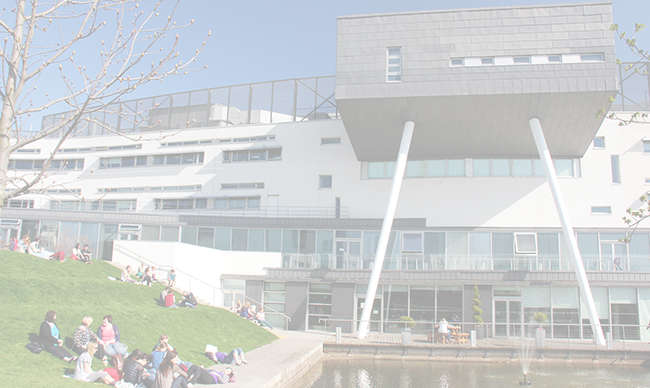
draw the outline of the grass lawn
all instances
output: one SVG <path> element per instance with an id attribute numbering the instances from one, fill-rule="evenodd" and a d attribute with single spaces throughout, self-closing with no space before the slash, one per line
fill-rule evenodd
<path id="1" fill-rule="evenodd" d="M 111 314 L 115 323 L 119 326 L 122 342 L 129 346 L 129 352 L 137 348 L 149 353 L 161 334 L 167 334 L 181 359 L 209 366 L 209 360 L 202 355 L 205 344 L 209 343 L 227 351 L 238 345 L 248 351 L 272 341 L 278 338 L 271 333 L 225 310 L 203 306 L 192 309 L 185 308 L 171 309 L 162 308 L 156 302 L 162 286 L 146 287 L 109 280 L 108 276 L 119 278 L 119 271 L 107 263 L 97 262 L 89 265 L 68 261 L 62 263 L 49 261 L 19 253 L 0 251 L 0 387 L 89 387 L 88 383 L 83 383 L 62 377 L 64 369 L 74 366 L 56 358 L 46 352 L 34 355 L 25 348 L 29 333 L 37 333 L 46 312 L 51 309 L 57 311 L 57 324 L 63 336 L 70 336 L 85 314 L 95 318 L 91 329 L 96 330 L 104 314 Z M 97 370 L 103 367 L 99 360 L 94 360 L 93 369 Z"/>

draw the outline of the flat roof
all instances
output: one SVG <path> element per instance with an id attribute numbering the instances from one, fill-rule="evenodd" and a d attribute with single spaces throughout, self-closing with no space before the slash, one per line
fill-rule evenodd
<path id="1" fill-rule="evenodd" d="M 476 11 L 497 10 L 522 9 L 556 8 L 563 7 L 571 7 L 587 5 L 593 6 L 598 5 L 612 5 L 612 1 L 606 1 L 602 2 L 582 2 L 574 3 L 552 4 L 529 5 L 513 6 L 503 6 L 487 7 L 467 8 L 445 9 L 438 10 L 416 11 L 391 12 L 385 13 L 362 14 L 338 16 L 337 19 L 344 19 L 367 18 L 386 16 L 394 16 L 411 15 L 424 14 L 443 13 L 466 12 Z"/>

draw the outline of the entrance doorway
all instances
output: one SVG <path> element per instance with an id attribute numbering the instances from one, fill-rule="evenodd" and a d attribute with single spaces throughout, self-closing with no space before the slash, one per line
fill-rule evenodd
<path id="1" fill-rule="evenodd" d="M 520 300 L 516 300 L 494 299 L 494 336 L 513 337 L 517 337 L 522 335 L 522 319 L 523 315 L 522 310 L 522 304 Z"/>

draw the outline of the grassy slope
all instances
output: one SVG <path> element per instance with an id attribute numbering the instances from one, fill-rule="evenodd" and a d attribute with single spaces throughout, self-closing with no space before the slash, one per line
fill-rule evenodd
<path id="1" fill-rule="evenodd" d="M 276 337 L 267 331 L 224 310 L 202 306 L 192 309 L 183 308 L 167 309 L 158 306 L 156 301 L 162 286 L 146 287 L 108 280 L 108 276 L 119 277 L 119 271 L 106 263 L 94 263 L 90 265 L 67 261 L 63 263 L 53 262 L 18 253 L 2 251 L 0 257 L 0 376 L 0 387 L 89 387 L 85 384 L 61 377 L 65 368 L 74 366 L 57 359 L 48 353 L 32 354 L 25 347 L 30 332 L 37 333 L 46 311 L 52 309 L 57 311 L 57 323 L 63 336 L 70 336 L 85 314 L 94 317 L 92 328 L 96 329 L 103 315 L 111 314 L 121 333 L 121 341 L 129 346 L 129 351 L 138 348 L 149 352 L 161 334 L 167 334 L 183 360 L 204 364 L 209 361 L 201 354 L 206 343 L 217 345 L 220 349 L 228 350 L 239 345 L 247 351 L 273 341 Z M 101 369 L 102 364 L 95 359 L 93 369 Z"/>

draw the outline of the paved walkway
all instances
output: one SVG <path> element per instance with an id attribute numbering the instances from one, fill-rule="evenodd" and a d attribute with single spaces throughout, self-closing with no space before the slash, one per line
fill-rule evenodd
<path id="1" fill-rule="evenodd" d="M 273 330 L 281 338 L 245 354 L 249 365 L 233 366 L 236 379 L 236 383 L 228 384 L 228 388 L 267 388 L 286 387 L 289 382 L 301 376 L 305 373 L 320 360 L 322 353 L 322 343 L 332 336 L 301 332 Z M 201 385 L 197 384 L 193 387 L 216 387 L 219 385 Z M 218 367 L 220 371 L 225 367 Z"/>

